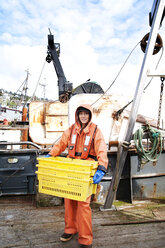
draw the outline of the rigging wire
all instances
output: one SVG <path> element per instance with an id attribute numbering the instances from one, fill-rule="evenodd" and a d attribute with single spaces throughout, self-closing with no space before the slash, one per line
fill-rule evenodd
<path id="1" fill-rule="evenodd" d="M 117 74 L 115 78 L 112 82 L 111 84 L 107 89 L 95 102 L 91 104 L 92 106 L 102 98 L 108 91 L 113 85 L 117 79 L 123 69 L 131 55 L 138 45 L 139 45 L 141 41 L 139 41 L 132 50 L 127 57 L 125 61 Z"/>
<path id="2" fill-rule="evenodd" d="M 24 84 L 27 89 L 27 86 L 28 78 L 30 74 L 28 69 L 26 70 L 27 74 L 25 79 L 18 89 L 11 98 L 10 101 L 12 101 L 15 97 L 17 94 L 19 97 L 19 94 L 21 98 L 20 97 L 19 104 L 16 105 L 18 106 L 19 105 L 22 99 L 21 100 L 22 97 L 24 89 L 25 88 L 21 86 L 24 86 Z M 20 91 L 21 87 L 22 87 L 22 89 L 20 94 L 17 93 L 18 92 Z"/>
<path id="3" fill-rule="evenodd" d="M 40 79 L 44 69 L 46 61 L 45 60 L 41 70 L 37 83 L 33 94 L 30 100 L 32 100 L 30 101 L 34 100 L 35 94 L 40 81 Z"/>
<path id="4" fill-rule="evenodd" d="M 124 110 L 126 108 L 133 102 L 133 99 L 122 108 L 117 111 L 115 115 L 116 115 L 116 118 L 120 117 L 119 116 Z M 159 59 L 155 68 L 156 70 L 162 58 L 164 51 L 164 47 L 162 47 L 162 51 Z M 145 93 L 145 91 L 151 83 L 154 77 L 152 77 L 149 82 L 144 88 L 143 93 Z"/>
<path id="5" fill-rule="evenodd" d="M 19 93 L 20 88 L 27 82 L 29 75 L 30 74 L 28 70 L 26 70 L 27 74 L 26 78 L 25 79 L 21 85 L 15 93 L 16 95 L 18 91 Z M 22 89 L 22 91 L 23 91 L 23 90 Z"/>
<path id="6" fill-rule="evenodd" d="M 125 61 L 118 73 L 117 75 L 111 84 L 107 89 L 95 102 L 91 104 L 92 106 L 102 98 L 108 91 L 113 85 L 123 69 L 127 62 L 129 58 L 133 52 L 140 43 L 141 41 L 137 43 L 128 56 Z M 156 70 L 162 58 L 164 51 L 164 47 L 162 47 L 162 50 L 161 55 L 155 68 Z M 149 86 L 153 79 L 153 76 L 147 85 L 146 85 L 144 89 L 144 94 L 146 89 Z M 128 104 L 124 106 L 121 110 L 123 110 L 133 102 L 133 100 L 131 100 Z"/>

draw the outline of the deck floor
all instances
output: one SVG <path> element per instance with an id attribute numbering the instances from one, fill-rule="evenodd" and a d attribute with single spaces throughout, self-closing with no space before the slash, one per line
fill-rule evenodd
<path id="1" fill-rule="evenodd" d="M 99 210 L 98 206 L 92 204 L 93 226 L 93 232 L 94 236 L 93 245 L 94 248 L 159 248 L 165 248 L 165 203 L 160 204 L 154 203 L 146 203 L 144 204 L 136 204 L 131 206 L 119 207 L 116 210 L 103 212 Z M 77 236 L 68 242 L 64 243 L 60 242 L 59 237 L 63 233 L 64 225 L 64 206 L 37 208 L 33 199 L 25 198 L 24 199 L 9 197 L 6 198 L 0 197 L 0 248 L 78 248 Z"/>

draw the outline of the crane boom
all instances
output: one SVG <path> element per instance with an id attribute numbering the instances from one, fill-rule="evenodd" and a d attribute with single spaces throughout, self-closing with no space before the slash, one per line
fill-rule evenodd
<path id="1" fill-rule="evenodd" d="M 68 101 L 71 95 L 72 91 L 72 83 L 68 82 L 66 78 L 62 67 L 59 59 L 60 49 L 60 44 L 58 43 L 54 43 L 54 36 L 50 33 L 48 36 L 48 48 L 46 60 L 49 64 L 52 60 L 58 78 L 59 96 L 59 98 L 60 102 L 64 103 Z"/>

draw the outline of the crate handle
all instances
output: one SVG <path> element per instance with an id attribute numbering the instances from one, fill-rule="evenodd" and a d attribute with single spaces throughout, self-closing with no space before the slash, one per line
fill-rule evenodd
<path id="1" fill-rule="evenodd" d="M 50 169 L 56 171 L 61 171 L 66 172 L 66 169 L 59 168 L 55 168 L 54 166 L 54 168 L 52 167 L 40 165 L 36 165 L 36 167 L 46 169 Z M 73 170 L 68 170 L 67 168 L 67 172 L 70 172 L 68 173 L 73 172 L 74 172 L 74 173 L 78 171 L 78 173 L 83 174 L 85 174 L 90 175 L 91 173 L 91 171 L 81 171 L 75 170 L 77 171 Z"/>

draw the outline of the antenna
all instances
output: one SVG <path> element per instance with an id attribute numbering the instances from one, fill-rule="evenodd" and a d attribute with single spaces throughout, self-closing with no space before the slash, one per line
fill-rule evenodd
<path id="1" fill-rule="evenodd" d="M 41 84 L 40 82 L 39 85 L 41 85 L 43 88 L 44 100 L 45 102 L 45 98 L 46 88 L 47 84 L 45 83 Z M 46 78 L 43 79 L 46 81 Z"/>

